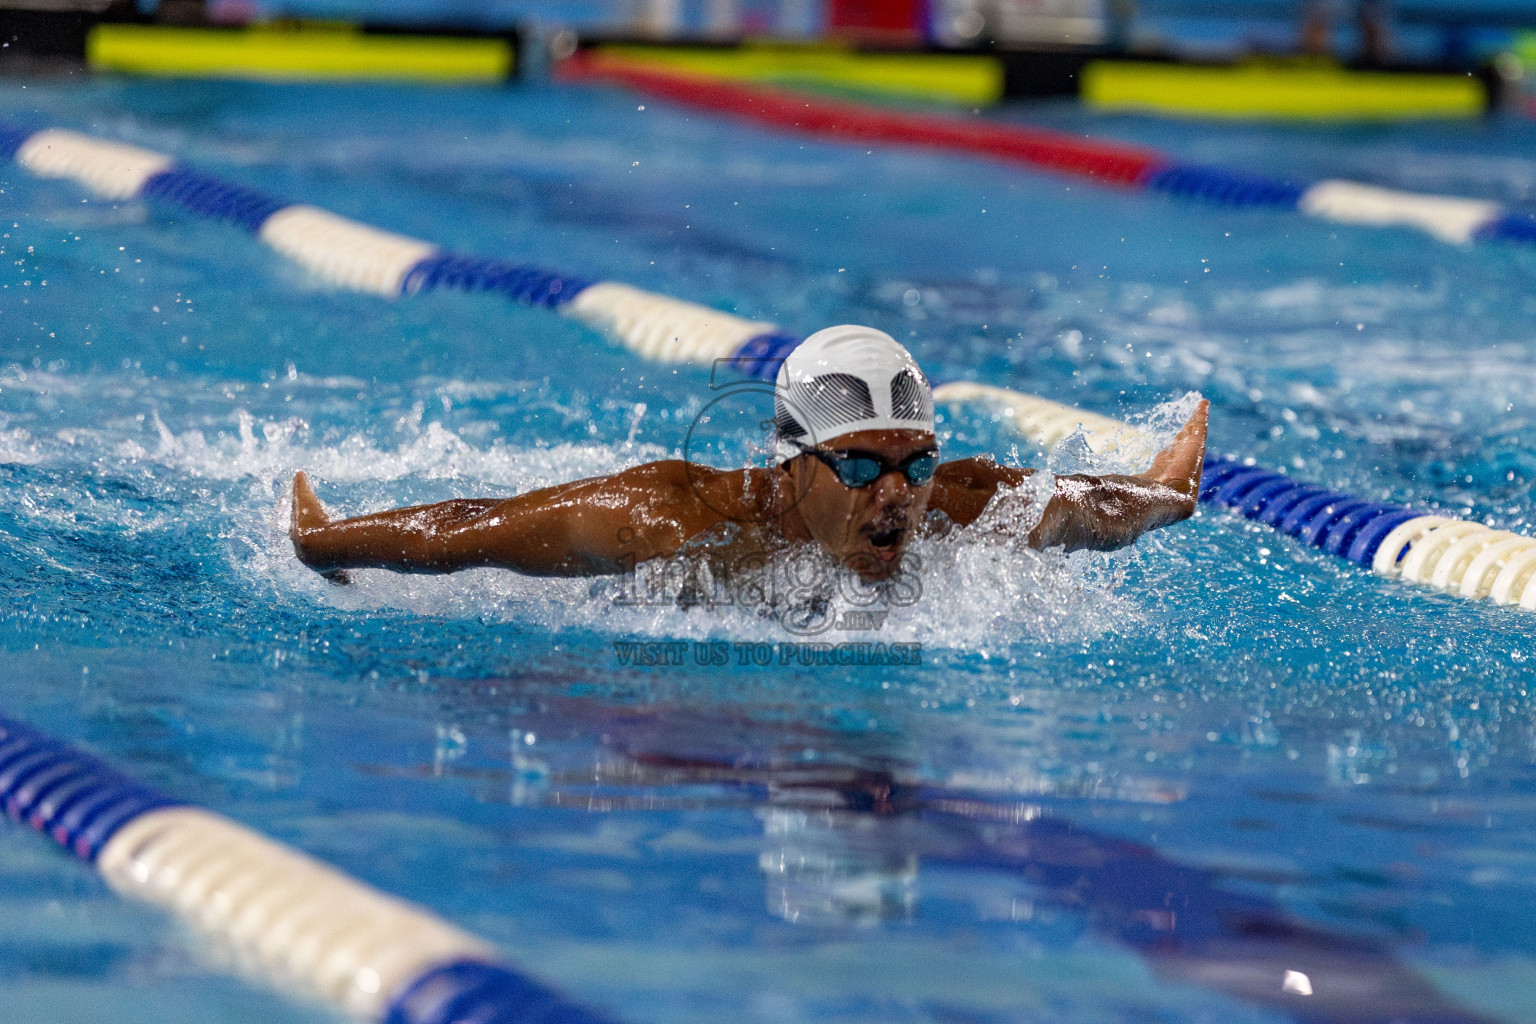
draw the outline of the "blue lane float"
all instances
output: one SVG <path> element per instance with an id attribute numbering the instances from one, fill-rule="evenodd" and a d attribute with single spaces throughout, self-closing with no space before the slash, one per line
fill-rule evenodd
<path id="1" fill-rule="evenodd" d="M 101 849 L 123 825 L 137 815 L 160 808 L 180 805 L 177 801 L 137 784 L 98 760 L 0 716 L 0 800 L 8 817 L 46 834 L 80 858 L 94 863 Z"/>
<path id="2" fill-rule="evenodd" d="M 1481 226 L 1478 230 L 1478 237 L 1491 240 L 1501 240 L 1529 244 L 1536 243 L 1536 215 L 1520 212 L 1504 213 L 1494 220 Z"/>
<path id="3" fill-rule="evenodd" d="M 79 858 L 95 865 L 115 889 L 165 906 L 196 927 L 218 937 L 285 986 L 296 982 L 344 1013 L 393 1024 L 613 1024 L 609 1019 L 499 962 L 490 946 L 419 908 L 386 895 L 218 815 L 142 786 L 96 757 L 0 715 L 0 803 L 9 817 L 46 835 Z M 278 933 L 287 937 L 282 943 L 263 942 Z"/>
<path id="4" fill-rule="evenodd" d="M 1234 459 L 1207 459 L 1201 486 L 1201 500 L 1221 504 L 1248 518 L 1262 521 L 1283 533 L 1355 563 L 1370 567 L 1389 529 L 1383 529 L 1386 524 L 1397 525 L 1424 514 L 1404 506 L 1370 502 L 1294 480 L 1282 474 L 1250 466 Z M 1379 520 L 1382 525 L 1367 529 Z"/>
<path id="5" fill-rule="evenodd" d="M 174 166 L 148 178 L 140 190 L 142 197 L 175 205 L 201 218 L 229 223 L 255 235 L 270 216 L 288 204 L 257 190 L 229 182 L 185 166 Z"/>
<path id="6" fill-rule="evenodd" d="M 1237 173 L 1224 168 L 1205 165 L 1166 164 L 1153 167 L 1139 179 L 1139 184 L 1149 191 L 1221 205 L 1244 207 L 1270 207 L 1292 209 L 1298 208 L 1310 186 L 1287 181 Z"/>
<path id="7" fill-rule="evenodd" d="M 442 290 L 498 292 L 521 304 L 557 309 L 569 302 L 594 282 L 535 267 L 514 264 L 471 256 L 444 253 L 424 260 L 407 273 L 402 289 L 404 294 L 415 294 L 425 291 Z"/>
<path id="8" fill-rule="evenodd" d="M 237 226 L 333 285 L 393 298 L 431 290 L 488 291 L 574 318 L 650 360 L 711 366 L 722 362 L 750 376 L 772 378 L 779 362 L 801 339 L 783 328 L 611 281 L 597 281 L 544 268 L 446 252 L 428 242 L 398 235 L 303 204 L 293 204 L 178 163 L 168 155 L 59 129 L 31 131 L 0 124 L 0 151 L 39 176 L 75 180 L 107 200 L 145 199 L 168 204 L 194 216 Z M 1329 553 L 1390 576 L 1403 576 L 1453 593 L 1536 610 L 1536 539 L 1292 481 L 1282 474 L 1228 460 L 1209 461 L 1201 499 L 1225 506 Z M 1295 207 L 1315 216 L 1347 223 L 1415 226 L 1447 241 L 1463 244 L 1480 237 L 1536 242 L 1536 219 L 1489 202 L 1412 194 L 1342 180 L 1301 183 L 1234 174 L 1222 168 L 1149 161 L 1134 176 L 1141 187 L 1169 194 L 1240 206 Z M 1019 392 L 964 381 L 936 386 L 935 400 L 953 404 L 986 403 L 999 407 L 1019 433 L 1048 448 L 1078 428 L 1102 438 L 1135 433 L 1123 423 Z"/>

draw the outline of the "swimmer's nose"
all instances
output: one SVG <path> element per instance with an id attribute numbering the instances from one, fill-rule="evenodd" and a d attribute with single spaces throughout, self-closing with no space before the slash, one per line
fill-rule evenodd
<path id="1" fill-rule="evenodd" d="M 914 489 L 903 473 L 896 471 L 892 471 L 881 475 L 873 484 L 875 501 L 881 505 L 904 505 L 912 502 Z"/>

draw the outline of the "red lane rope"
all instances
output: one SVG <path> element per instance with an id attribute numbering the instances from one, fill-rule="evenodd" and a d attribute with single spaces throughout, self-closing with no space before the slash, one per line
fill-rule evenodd
<path id="1" fill-rule="evenodd" d="M 893 111 L 767 87 L 738 84 L 702 75 L 659 70 L 632 59 L 584 51 L 564 60 L 555 69 L 556 77 L 568 81 L 602 81 L 620 84 L 654 97 L 823 137 L 909 145 L 977 155 L 1126 186 L 1135 185 L 1149 169 L 1164 165 L 1167 159 L 1157 152 L 1132 146 L 1088 140 L 1058 132 L 949 117 Z"/>

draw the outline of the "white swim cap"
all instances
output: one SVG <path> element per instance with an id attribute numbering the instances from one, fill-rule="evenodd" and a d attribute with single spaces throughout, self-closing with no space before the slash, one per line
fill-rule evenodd
<path id="1" fill-rule="evenodd" d="M 928 381 L 910 354 L 890 336 L 876 329 L 855 325 L 839 325 L 818 331 L 795 348 L 778 368 L 775 391 L 776 454 L 781 463 L 802 454 L 796 443 L 815 445 L 846 434 L 870 429 L 908 429 L 935 432 L 933 403 Z"/>

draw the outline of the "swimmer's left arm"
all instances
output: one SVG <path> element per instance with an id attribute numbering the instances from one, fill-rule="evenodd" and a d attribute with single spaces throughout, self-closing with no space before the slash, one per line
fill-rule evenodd
<path id="1" fill-rule="evenodd" d="M 1034 548 L 1062 546 L 1068 549 L 1112 550 L 1127 545 L 1147 531 L 1186 519 L 1194 512 L 1203 462 L 1209 403 L 1202 401 L 1170 446 L 1158 454 L 1149 470 L 1139 475 L 1070 475 L 1057 477 L 1055 490 L 1029 540 Z M 997 465 L 991 459 L 966 459 L 940 466 L 930 506 L 944 512 L 962 527 L 978 519 L 999 487 L 1013 487 L 1024 481 L 1033 471 Z"/>

